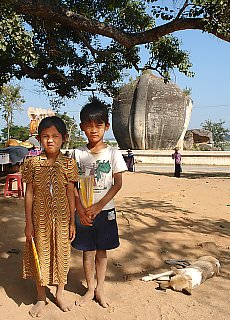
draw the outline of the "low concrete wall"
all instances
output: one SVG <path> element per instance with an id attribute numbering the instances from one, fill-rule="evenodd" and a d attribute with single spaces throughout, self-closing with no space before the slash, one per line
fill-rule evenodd
<path id="1" fill-rule="evenodd" d="M 209 151 L 180 151 L 182 158 L 182 164 L 201 165 L 214 165 L 225 166 L 223 165 L 230 166 L 230 151 L 217 151 L 213 152 Z M 172 155 L 173 151 L 167 150 L 133 150 L 135 158 L 135 163 L 164 164 L 173 164 Z M 127 150 L 121 150 L 122 154 L 127 154 Z"/>
<path id="2" fill-rule="evenodd" d="M 199 165 L 207 165 L 230 166 L 230 151 L 180 151 L 182 158 L 182 164 Z M 133 150 L 133 155 L 134 153 L 136 163 L 153 164 L 172 164 L 174 160 L 172 160 L 172 155 L 173 151 L 167 150 Z M 120 150 L 122 154 L 126 155 L 128 150 Z M 71 154 L 73 150 L 69 148 L 70 154 Z M 63 153 L 67 150 L 63 149 L 62 151 Z"/>

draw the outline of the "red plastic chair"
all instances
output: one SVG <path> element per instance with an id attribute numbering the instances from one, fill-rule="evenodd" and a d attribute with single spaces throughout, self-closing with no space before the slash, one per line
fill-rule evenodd
<path id="1" fill-rule="evenodd" d="M 6 178 L 4 194 L 4 197 L 10 196 L 13 194 L 18 194 L 18 198 L 24 197 L 24 191 L 22 177 L 21 173 L 15 173 L 13 174 L 7 174 Z M 17 189 L 14 189 L 12 188 L 13 182 L 15 179 L 17 184 Z"/>

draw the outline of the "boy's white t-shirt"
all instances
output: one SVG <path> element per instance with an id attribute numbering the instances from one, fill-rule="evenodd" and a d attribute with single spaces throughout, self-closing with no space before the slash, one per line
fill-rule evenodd
<path id="1" fill-rule="evenodd" d="M 113 174 L 116 173 L 126 171 L 127 167 L 125 162 L 121 153 L 117 148 L 109 146 L 103 149 L 98 153 L 91 153 L 87 146 L 82 146 L 77 149 L 75 149 L 72 156 L 76 161 L 78 165 L 79 171 L 79 175 L 85 176 L 92 175 L 94 176 L 94 188 L 93 203 L 97 203 L 108 191 L 111 187 L 113 183 Z M 113 199 L 106 204 L 103 210 L 108 210 L 114 208 L 115 204 Z"/>

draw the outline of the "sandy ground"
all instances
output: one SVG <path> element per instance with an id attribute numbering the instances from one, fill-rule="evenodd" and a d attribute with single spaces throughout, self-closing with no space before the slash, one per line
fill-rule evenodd
<path id="1" fill-rule="evenodd" d="M 230 215 L 230 176 L 225 174 L 185 174 L 179 179 L 175 178 L 170 174 L 154 173 L 150 171 L 146 172 L 125 173 L 123 187 L 116 199 L 121 244 L 119 248 L 108 252 L 108 269 L 105 287 L 106 293 L 112 301 L 111 307 L 104 309 L 93 300 L 87 307 L 79 307 L 75 306 L 71 312 L 63 313 L 54 303 L 54 287 L 47 288 L 48 302 L 45 312 L 40 319 L 45 320 L 118 320 L 122 319 L 131 320 L 140 319 L 153 320 L 178 320 L 211 319 L 226 320 L 230 318 L 230 271 L 229 267 L 230 255 L 229 219 Z M 0 319 L 4 320 L 19 319 L 32 319 L 28 312 L 35 300 L 36 294 L 33 281 L 21 279 L 21 266 L 24 237 L 24 206 L 23 199 L 11 198 L 4 199 L 1 190 L 0 201 Z M 143 275 L 169 270 L 164 260 L 173 258 L 184 259 L 194 259 L 205 254 L 211 254 L 219 258 L 222 266 L 221 276 L 208 280 L 193 291 L 191 296 L 169 290 L 165 292 L 157 290 L 158 285 L 154 281 L 146 283 L 140 280 Z M 71 260 L 71 265 L 66 295 L 73 300 L 80 297 L 86 290 L 82 268 L 81 253 L 73 250 Z"/>

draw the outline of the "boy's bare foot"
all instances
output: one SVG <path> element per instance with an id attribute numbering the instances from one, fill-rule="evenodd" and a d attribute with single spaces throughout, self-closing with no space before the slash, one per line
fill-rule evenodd
<path id="1" fill-rule="evenodd" d="M 104 308 L 106 308 L 110 305 L 110 301 L 105 297 L 103 290 L 100 290 L 96 289 L 95 292 L 95 298 L 98 303 Z"/>
<path id="2" fill-rule="evenodd" d="M 56 303 L 60 308 L 63 312 L 67 312 L 71 310 L 73 308 L 74 304 L 74 302 L 69 301 L 65 299 L 62 295 L 60 295 L 56 297 Z"/>
<path id="3" fill-rule="evenodd" d="M 37 301 L 35 305 L 33 306 L 29 312 L 29 314 L 33 317 L 40 317 L 43 312 L 46 305 L 46 301 L 42 301 L 44 300 L 40 301 Z"/>
<path id="4" fill-rule="evenodd" d="M 79 306 L 83 307 L 84 306 L 89 303 L 89 302 L 93 300 L 94 296 L 94 290 L 90 291 L 92 290 L 88 290 L 85 295 L 81 297 L 79 301 L 76 301 L 76 305 Z"/>

